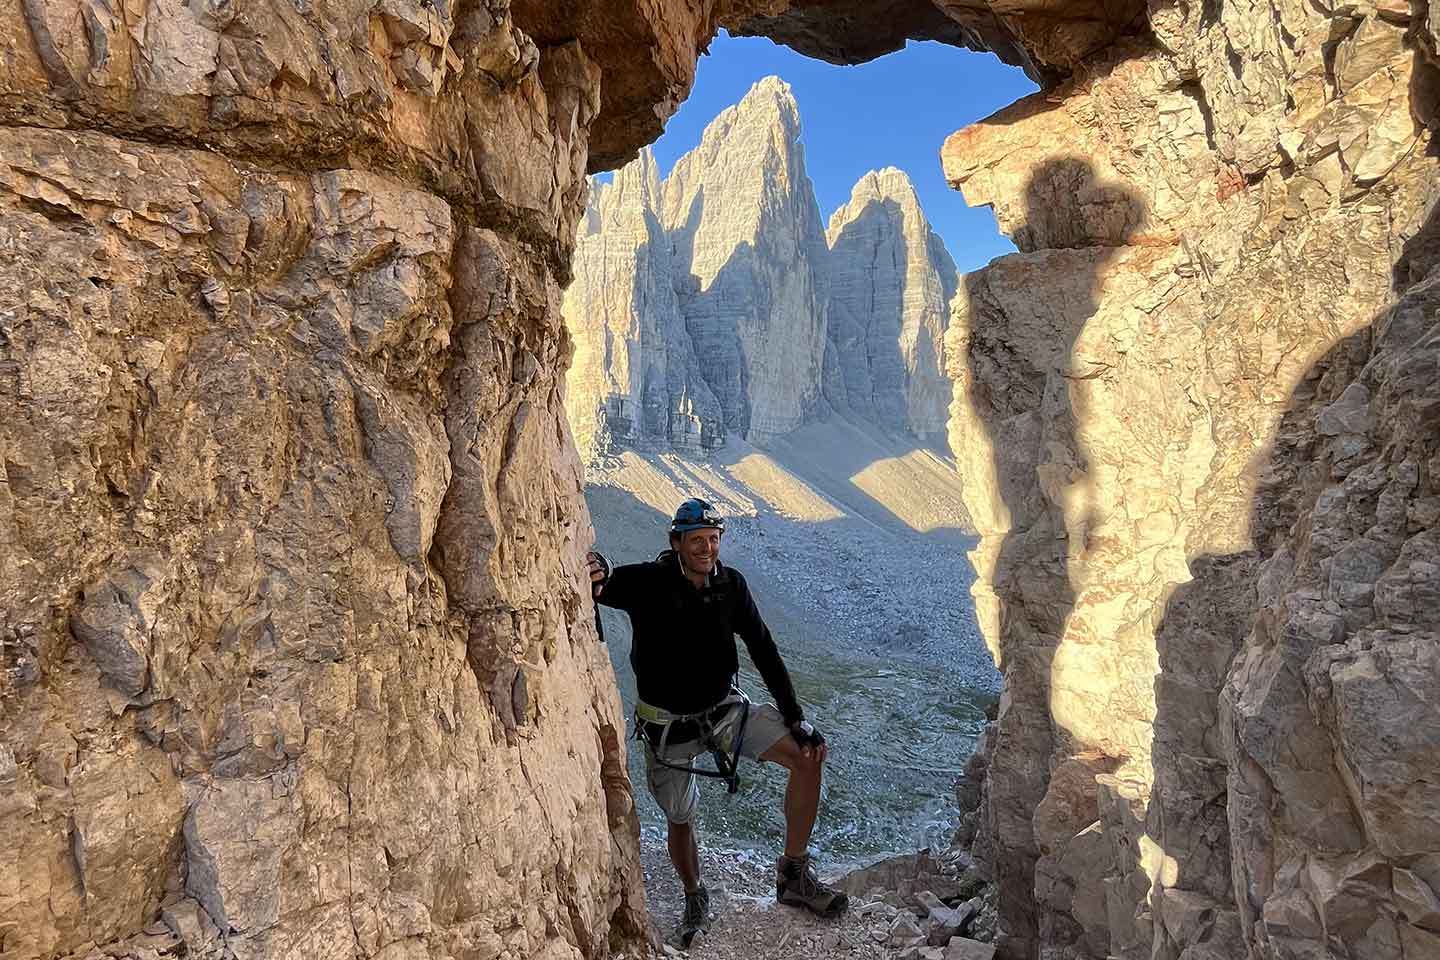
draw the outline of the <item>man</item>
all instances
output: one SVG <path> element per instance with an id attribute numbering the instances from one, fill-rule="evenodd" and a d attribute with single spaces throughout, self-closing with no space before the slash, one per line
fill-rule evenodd
<path id="1" fill-rule="evenodd" d="M 744 756 L 785 766 L 790 772 L 783 808 L 786 820 L 785 850 L 777 863 L 777 898 L 781 903 L 803 906 L 823 916 L 839 915 L 849 906 L 847 896 L 819 881 L 807 850 L 819 803 L 822 766 L 828 753 L 825 739 L 804 717 L 787 670 L 740 572 L 718 562 L 725 519 L 705 500 L 691 499 L 680 505 L 669 529 L 670 548 L 653 561 L 614 568 L 599 554 L 590 554 L 590 570 L 596 602 L 628 612 L 632 623 L 631 663 L 638 686 L 637 722 L 646 745 L 648 788 L 667 817 L 669 855 L 685 888 L 686 906 L 679 933 L 685 947 L 708 921 L 708 893 L 701 881 L 698 846 L 693 820 L 700 799 L 696 775 L 684 769 L 716 745 Z M 738 632 L 777 705 L 752 707 L 731 693 L 739 665 L 734 637 Z"/>

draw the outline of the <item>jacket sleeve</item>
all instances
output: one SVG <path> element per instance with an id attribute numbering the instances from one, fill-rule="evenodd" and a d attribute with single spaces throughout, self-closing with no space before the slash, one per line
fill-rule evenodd
<path id="1" fill-rule="evenodd" d="M 805 718 L 790 677 L 771 633 L 760 614 L 744 578 L 737 572 L 732 571 L 737 583 L 734 627 L 744 642 L 751 658 L 787 723 L 794 724 Z"/>
<path id="2" fill-rule="evenodd" d="M 613 568 L 600 593 L 595 599 L 596 603 L 618 609 L 629 611 L 634 604 L 638 595 L 642 592 L 641 586 L 643 581 L 645 564 L 628 564 Z"/>

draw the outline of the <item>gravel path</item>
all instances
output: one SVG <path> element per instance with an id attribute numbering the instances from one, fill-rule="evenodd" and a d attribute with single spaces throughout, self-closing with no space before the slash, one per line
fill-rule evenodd
<path id="1" fill-rule="evenodd" d="M 853 902 L 851 911 L 837 920 L 821 920 L 802 910 L 777 904 L 774 894 L 774 863 L 745 851 L 702 851 L 702 874 L 710 891 L 714 918 L 709 932 L 697 938 L 688 951 L 675 951 L 673 955 L 699 960 L 759 960 L 763 958 L 813 958 L 817 960 L 878 960 L 892 956 L 889 949 L 877 943 L 870 932 L 875 920 L 862 916 Z M 662 835 L 648 831 L 642 839 L 646 893 L 651 917 L 660 935 L 670 939 L 683 909 L 683 891 L 667 856 Z"/>

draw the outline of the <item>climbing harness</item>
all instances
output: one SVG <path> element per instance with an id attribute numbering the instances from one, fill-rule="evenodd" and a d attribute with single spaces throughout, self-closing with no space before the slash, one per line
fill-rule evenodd
<path id="1" fill-rule="evenodd" d="M 736 686 L 732 684 L 732 693 L 710 709 L 694 714 L 676 714 L 638 700 L 635 709 L 636 727 L 635 738 L 645 743 L 651 750 L 657 763 L 664 767 L 700 776 L 726 781 L 728 794 L 736 794 L 739 788 L 738 764 L 751 705 L 749 698 Z M 687 734 L 676 742 L 699 741 L 714 759 L 715 769 L 668 762 L 663 753 L 676 729 Z M 732 748 L 727 752 L 720 738 L 716 718 L 722 726 L 731 710 L 737 704 L 742 706 Z"/>

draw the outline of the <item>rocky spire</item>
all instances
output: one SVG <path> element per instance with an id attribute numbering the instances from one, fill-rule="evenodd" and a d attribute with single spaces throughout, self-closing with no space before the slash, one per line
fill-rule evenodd
<path id="1" fill-rule="evenodd" d="M 679 311 L 673 287 L 672 243 L 660 225 L 657 212 L 662 187 L 653 153 L 647 148 L 608 183 L 593 184 L 590 203 L 581 222 L 574 259 L 574 281 L 566 292 L 563 307 L 576 346 L 567 381 L 566 411 L 581 450 L 588 454 L 614 440 L 634 445 L 666 444 L 693 449 L 718 443 L 723 433 L 719 407 L 699 371 Z"/>
<path id="2" fill-rule="evenodd" d="M 925 217 L 911 181 L 904 172 L 893 167 L 867 173 L 853 187 L 850 201 L 832 214 L 826 236 L 831 250 L 825 397 L 836 407 L 847 408 L 895 431 L 933 437 L 944 435 L 951 385 L 944 372 L 943 343 L 950 302 L 958 285 L 955 264 Z"/>
<path id="3" fill-rule="evenodd" d="M 798 108 L 789 86 L 774 76 L 759 81 L 737 105 L 722 112 L 707 128 L 698 147 L 680 159 L 665 186 L 664 225 L 673 238 L 681 309 L 706 378 L 721 404 L 728 428 L 759 443 L 797 428 L 820 400 L 820 379 L 825 331 L 824 238 L 819 210 L 805 166 Z"/>
<path id="4" fill-rule="evenodd" d="M 578 232 L 573 282 L 564 302 L 576 345 L 567 406 L 579 444 L 590 453 L 615 441 L 631 446 L 713 447 L 732 434 L 763 444 L 833 407 L 873 421 L 895 433 L 923 437 L 943 436 L 951 386 L 943 374 L 943 335 L 956 280 L 954 264 L 922 214 L 913 184 L 895 168 L 867 174 L 832 219 L 828 242 L 805 163 L 797 104 L 788 84 L 769 76 L 711 122 L 696 148 L 681 158 L 663 183 L 648 149 L 607 184 L 597 184 Z"/>

